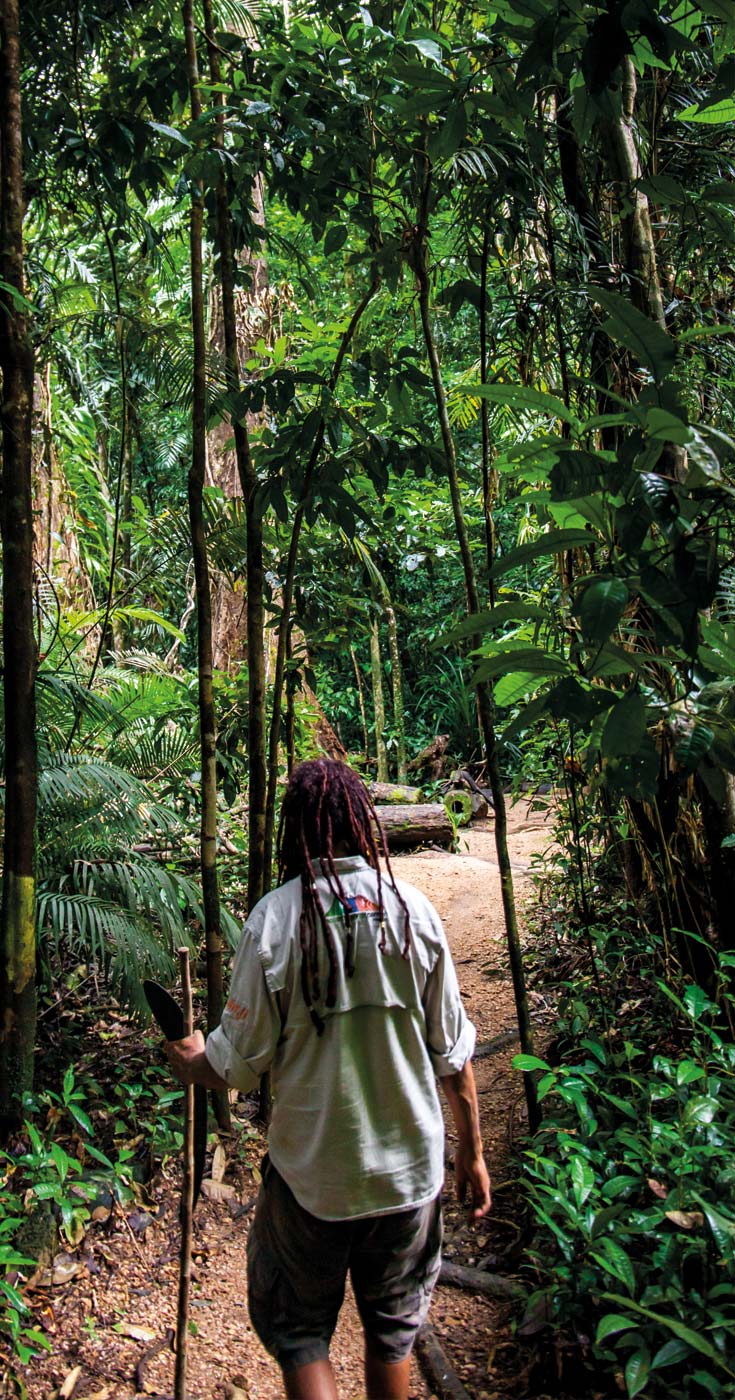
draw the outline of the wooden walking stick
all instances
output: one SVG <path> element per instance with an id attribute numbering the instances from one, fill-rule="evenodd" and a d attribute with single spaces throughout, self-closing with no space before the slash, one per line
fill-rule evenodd
<path id="1" fill-rule="evenodd" d="M 174 1393 L 175 1400 L 187 1400 L 187 1352 L 193 1231 L 194 1179 L 194 1085 L 185 1086 L 184 1111 L 183 1177 L 181 1209 L 181 1236 L 176 1341 L 176 1355 Z M 184 1037 L 193 1034 L 193 1008 L 188 948 L 178 948 L 182 986 L 184 1021 Z"/>

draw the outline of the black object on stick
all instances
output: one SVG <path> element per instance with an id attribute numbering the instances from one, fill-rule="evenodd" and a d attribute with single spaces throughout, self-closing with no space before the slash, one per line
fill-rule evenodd
<path id="1" fill-rule="evenodd" d="M 175 999 L 165 987 L 151 980 L 145 980 L 142 985 L 151 1013 L 167 1041 L 180 1040 L 186 1035 L 184 1013 Z M 198 1084 L 194 1089 L 194 1177 L 192 1210 L 198 1200 L 204 1171 L 207 1137 L 207 1090 Z"/>

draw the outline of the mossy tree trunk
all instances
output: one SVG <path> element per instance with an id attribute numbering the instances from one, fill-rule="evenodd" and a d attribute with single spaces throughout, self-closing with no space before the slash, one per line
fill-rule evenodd
<path id="1" fill-rule="evenodd" d="M 35 681 L 37 660 L 33 608 L 32 416 L 33 410 L 34 356 L 24 304 L 23 218 L 24 210 L 21 110 L 21 57 L 17 0 L 5 0 L 0 11 L 0 299 L 0 341 L 2 462 L 3 638 L 3 676 L 5 719 L 5 797 L 2 902 L 0 912 L 0 1132 L 4 1134 L 19 1121 L 23 1093 L 32 1087 L 36 1019 L 35 952 L 35 850 L 37 798 L 37 759 L 35 729 Z"/>

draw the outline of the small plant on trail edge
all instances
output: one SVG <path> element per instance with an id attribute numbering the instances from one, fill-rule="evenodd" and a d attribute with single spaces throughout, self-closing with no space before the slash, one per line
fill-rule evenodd
<path id="1" fill-rule="evenodd" d="M 524 1153 L 523 1180 L 537 1230 L 530 1254 L 541 1282 L 528 1304 L 520 1332 L 529 1334 L 548 1323 L 563 1330 L 576 1360 L 599 1380 L 604 1371 L 631 1397 L 729 1396 L 735 1392 L 735 1046 L 724 1042 L 717 1029 L 717 1009 L 700 987 L 690 983 L 679 998 L 660 982 L 659 1016 L 673 999 L 687 1044 L 651 1055 L 651 1040 L 627 1039 L 618 1021 L 600 1038 L 583 1025 L 585 1004 L 573 991 L 566 1028 L 575 1041 L 559 1067 L 530 1055 L 515 1056 L 515 1068 L 540 1072 L 538 1094 L 545 1102 L 545 1126 Z"/>
<path id="2" fill-rule="evenodd" d="M 43 1332 L 31 1325 L 31 1311 L 23 1296 L 23 1285 L 38 1267 L 34 1239 L 38 1232 L 53 1239 L 58 1231 L 66 1248 L 78 1248 L 93 1220 L 96 1202 L 127 1207 L 138 1195 L 135 1142 L 143 1135 L 158 1159 L 164 1159 L 180 1148 L 181 1133 L 168 1111 L 182 1096 L 162 1069 L 148 1065 L 126 1083 L 117 1083 L 111 1096 L 103 1093 L 94 1078 L 78 1083 L 72 1066 L 66 1069 L 59 1093 L 49 1089 L 25 1098 L 26 1119 L 11 1152 L 0 1152 L 0 1365 L 16 1392 L 25 1397 L 25 1385 L 17 1369 L 51 1346 Z M 92 1140 L 96 1128 L 103 1130 L 107 1152 L 101 1150 Z"/>

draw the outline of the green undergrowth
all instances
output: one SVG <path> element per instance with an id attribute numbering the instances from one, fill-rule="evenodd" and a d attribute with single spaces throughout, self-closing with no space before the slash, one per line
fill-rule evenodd
<path id="1" fill-rule="evenodd" d="M 136 1206 L 150 1205 L 149 1187 L 159 1169 L 180 1153 L 183 1139 L 181 1111 L 182 1093 L 161 1061 L 160 1036 L 145 1032 L 113 1003 L 101 1019 L 91 1005 L 56 1018 L 39 1064 L 38 1089 L 24 1099 L 24 1125 L 0 1154 L 0 1370 L 6 1375 L 9 1394 L 26 1394 L 20 1369 L 51 1346 L 37 1322 L 25 1284 L 39 1268 L 52 1268 L 55 1254 L 77 1250 L 91 1229 L 102 1230 Z"/>
<path id="2" fill-rule="evenodd" d="M 536 1073 L 545 1117 L 540 1132 L 525 1145 L 521 1161 L 521 1186 L 531 1221 L 531 1241 L 527 1252 L 533 1289 L 518 1330 L 539 1351 L 551 1351 L 571 1394 L 684 1398 L 733 1396 L 735 1389 L 735 1049 L 727 1023 L 734 1002 L 728 989 L 735 958 L 722 954 L 709 993 L 669 965 L 666 982 L 656 971 L 655 950 L 622 899 L 618 908 L 597 908 L 591 928 L 582 928 L 562 902 L 547 912 L 535 954 L 546 963 L 545 982 L 558 975 L 558 1033 L 545 1058 L 518 1055 L 514 1067 Z"/>

